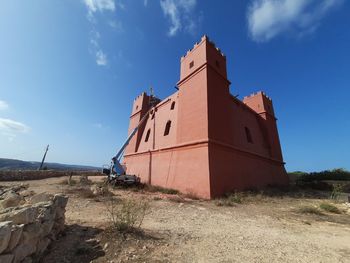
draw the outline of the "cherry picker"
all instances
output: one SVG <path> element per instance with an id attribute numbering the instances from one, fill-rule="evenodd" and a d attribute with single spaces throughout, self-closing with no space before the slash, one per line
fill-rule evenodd
<path id="1" fill-rule="evenodd" d="M 160 100 L 153 96 L 153 91 L 151 87 L 151 93 L 149 101 L 150 106 L 148 112 L 143 116 L 138 124 L 132 131 L 122 146 L 114 157 L 112 157 L 110 167 L 103 167 L 102 173 L 108 176 L 108 183 L 115 185 L 131 185 L 140 183 L 140 178 L 135 175 L 130 175 L 126 174 L 125 168 L 120 163 L 122 157 L 125 149 L 138 130 L 145 122 L 148 118 L 151 112 L 156 105 Z"/>

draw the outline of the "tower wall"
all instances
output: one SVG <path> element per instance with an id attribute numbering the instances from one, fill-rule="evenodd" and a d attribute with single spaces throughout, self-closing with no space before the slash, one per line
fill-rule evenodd
<path id="1" fill-rule="evenodd" d="M 142 118 L 147 112 L 149 109 L 149 96 L 144 92 L 141 94 L 134 100 L 129 124 L 128 135 L 130 135 L 133 130 L 139 123 Z M 125 154 L 136 152 L 138 151 L 138 149 L 145 125 L 141 125 L 141 126 L 129 143 L 125 150 Z"/>

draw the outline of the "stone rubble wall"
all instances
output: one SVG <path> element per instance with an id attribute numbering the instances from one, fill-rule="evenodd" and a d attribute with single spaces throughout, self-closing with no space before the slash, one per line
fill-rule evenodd
<path id="1" fill-rule="evenodd" d="M 69 198 L 61 194 L 52 195 L 47 193 L 33 194 L 22 187 L 15 187 L 7 189 L 0 189 L 0 263 L 34 262 L 38 261 L 51 242 L 57 239 L 64 229 L 65 221 L 65 208 Z"/>
<path id="2" fill-rule="evenodd" d="M 16 181 L 31 180 L 35 180 L 56 177 L 70 176 L 79 175 L 85 175 L 92 176 L 101 175 L 101 173 L 97 171 L 67 171 L 47 170 L 0 170 L 0 181 Z"/>

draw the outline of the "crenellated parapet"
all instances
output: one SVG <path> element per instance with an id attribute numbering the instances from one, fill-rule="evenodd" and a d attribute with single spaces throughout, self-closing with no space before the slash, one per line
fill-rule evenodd
<path id="1" fill-rule="evenodd" d="M 263 91 L 259 91 L 257 92 L 256 92 L 244 97 L 244 100 L 254 97 L 258 95 L 260 95 L 264 96 L 264 97 L 272 102 L 272 99 L 268 96 Z"/>
<path id="2" fill-rule="evenodd" d="M 193 47 L 194 48 L 190 48 L 192 49 L 187 50 L 186 54 L 181 57 L 181 61 L 185 59 L 191 52 L 199 46 L 200 46 L 201 43 L 205 42 L 212 47 L 216 49 L 218 53 L 220 53 L 222 57 L 226 59 L 226 57 L 224 53 L 222 52 L 220 48 L 216 47 L 215 43 L 209 39 L 210 38 L 206 35 L 203 35 L 200 41 L 201 42 L 196 42 Z"/>
<path id="3" fill-rule="evenodd" d="M 250 107 L 252 109 L 256 112 L 260 114 L 264 114 L 267 113 L 273 116 L 274 116 L 274 113 L 272 99 L 265 94 L 264 92 L 260 91 L 259 92 L 253 93 L 243 98 L 243 103 Z"/>

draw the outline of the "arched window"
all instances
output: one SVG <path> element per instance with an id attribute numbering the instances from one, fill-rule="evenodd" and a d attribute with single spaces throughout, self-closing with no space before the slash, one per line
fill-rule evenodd
<path id="1" fill-rule="evenodd" d="M 245 127 L 245 131 L 248 144 L 249 143 L 253 143 L 253 142 L 250 130 L 248 129 L 250 128 Z"/>
<path id="2" fill-rule="evenodd" d="M 171 105 L 171 110 L 174 110 L 175 106 L 175 101 L 173 101 Z"/>
<path id="3" fill-rule="evenodd" d="M 145 141 L 146 142 L 148 142 L 150 134 L 150 130 L 149 128 L 146 134 Z"/>
<path id="4" fill-rule="evenodd" d="M 164 134 L 164 136 L 167 136 L 169 134 L 171 126 L 171 121 L 169 120 L 166 124 Z"/>

